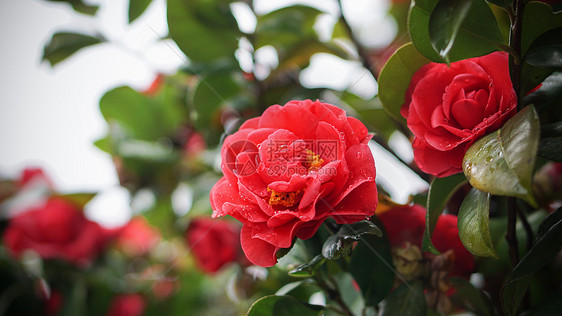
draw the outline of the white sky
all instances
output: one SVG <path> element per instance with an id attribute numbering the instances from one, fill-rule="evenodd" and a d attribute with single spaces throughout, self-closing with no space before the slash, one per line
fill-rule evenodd
<path id="1" fill-rule="evenodd" d="M 0 149 L 0 175 L 14 177 L 26 166 L 41 166 L 53 179 L 57 188 L 64 192 L 97 191 L 103 193 L 88 206 L 87 215 L 106 225 L 122 224 L 130 217 L 126 190 L 119 187 L 110 156 L 94 147 L 93 142 L 104 135 L 107 127 L 98 109 L 98 103 L 102 94 L 114 87 L 125 84 L 141 89 L 147 87 L 158 72 L 172 73 L 184 62 L 178 50 L 158 41 L 158 36 L 166 33 L 164 0 L 156 0 L 145 14 L 131 25 L 126 24 L 127 0 L 107 0 L 89 1 L 102 4 L 97 18 L 78 16 L 66 4 L 36 0 L 1 0 L 0 5 L 0 39 L 2 46 L 0 53 Z M 354 83 L 354 92 L 372 95 L 377 87 L 356 63 L 316 57 L 312 61 L 313 67 L 303 72 L 303 80 L 312 85 L 321 83 L 339 87 Z M 80 29 L 86 32 L 101 28 L 112 43 L 84 50 L 52 69 L 47 63 L 40 63 L 43 46 L 55 31 Z M 352 0 L 344 3 L 355 21 L 366 21 L 364 29 L 358 29 L 360 36 L 373 45 L 392 39 L 395 26 L 385 17 L 387 3 L 375 0 Z M 256 10 L 263 12 L 296 1 L 282 0 L 263 0 L 256 2 Z M 421 184 L 415 184 L 407 191 L 403 184 L 397 183 L 398 198 L 404 201 L 410 191 L 418 190 Z M 319 3 L 312 0 L 302 1 L 311 4 Z M 328 5 L 328 12 L 338 9 Z M 385 172 L 377 165 L 378 173 Z M 325 81 L 327 77 L 339 79 Z"/>

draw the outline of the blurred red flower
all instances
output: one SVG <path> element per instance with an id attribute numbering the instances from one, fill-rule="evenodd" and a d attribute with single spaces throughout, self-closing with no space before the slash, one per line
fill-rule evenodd
<path id="1" fill-rule="evenodd" d="M 516 113 L 517 97 L 510 81 L 507 52 L 495 52 L 488 55 L 454 62 L 450 64 L 430 63 L 420 68 L 412 77 L 401 112 L 406 119 L 408 127 L 414 135 L 413 146 L 415 163 L 425 172 L 442 178 L 462 171 L 462 160 L 467 149 L 479 138 L 499 128 Z"/>
<path id="2" fill-rule="evenodd" d="M 246 121 L 238 131 L 225 139 L 222 149 L 222 170 L 225 176 L 213 187 L 210 198 L 214 217 L 230 215 L 242 222 L 241 239 L 242 247 L 250 262 L 264 267 L 276 264 L 278 250 L 291 247 L 295 237 L 305 240 L 313 236 L 326 218 L 333 217 L 339 224 L 356 222 L 373 215 L 378 201 L 375 180 L 376 173 L 374 159 L 367 144 L 371 137 L 363 123 L 347 115 L 342 109 L 319 101 L 290 101 L 285 106 L 275 105 L 268 108 L 261 116 Z"/>
<path id="3" fill-rule="evenodd" d="M 135 217 L 128 222 L 120 231 L 117 238 L 116 246 L 128 255 L 133 257 L 136 256 L 141 256 L 149 252 L 161 239 L 161 234 L 157 229 L 153 227 L 142 217 Z"/>
<path id="4" fill-rule="evenodd" d="M 144 312 L 146 308 L 146 302 L 142 295 L 138 294 L 123 294 L 115 297 L 112 301 L 106 316 L 141 316 Z"/>
<path id="5" fill-rule="evenodd" d="M 72 203 L 61 198 L 50 198 L 43 205 L 32 208 L 15 216 L 10 220 L 7 228 L 4 233 L 3 238 L 6 247 L 16 256 L 20 255 L 24 250 L 29 249 L 36 251 L 40 256 L 46 259 L 62 259 L 81 266 L 89 264 L 103 248 L 108 240 L 104 230 L 98 224 L 87 219 L 79 208 Z"/>
<path id="6" fill-rule="evenodd" d="M 19 178 L 17 182 L 19 187 L 22 188 L 31 184 L 36 183 L 40 183 L 50 188 L 53 188 L 53 184 L 52 181 L 45 173 L 41 168 L 33 167 L 29 167 L 24 169 L 21 173 Z"/>
<path id="7" fill-rule="evenodd" d="M 224 266 L 230 263 L 237 262 L 244 264 L 245 258 L 241 252 L 240 241 L 240 228 L 235 223 L 207 218 L 200 217 L 192 220 L 186 231 L 186 240 L 199 267 L 204 271 L 211 274 L 216 272 Z"/>
<path id="8" fill-rule="evenodd" d="M 421 248 L 425 224 L 426 209 L 418 205 L 395 207 L 379 215 L 378 216 L 382 222 L 388 234 L 390 243 L 393 248 L 405 246 L 408 242 L 413 245 Z M 451 249 L 454 254 L 454 264 L 450 274 L 468 277 L 474 269 L 474 258 L 472 254 L 465 249 L 458 235 L 457 220 L 457 216 L 446 214 L 442 214 L 438 220 L 432 236 L 432 242 L 439 251 L 443 253 Z"/>

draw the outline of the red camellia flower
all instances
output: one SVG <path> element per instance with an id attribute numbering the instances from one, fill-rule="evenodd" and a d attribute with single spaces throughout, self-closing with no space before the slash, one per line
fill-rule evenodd
<path id="1" fill-rule="evenodd" d="M 415 163 L 424 171 L 442 178 L 462 171 L 462 160 L 467 149 L 479 138 L 499 128 L 516 113 L 517 98 L 510 79 L 507 53 L 496 52 L 485 56 L 467 59 L 451 63 L 450 67 L 444 64 L 432 63 L 425 65 L 415 73 L 410 83 L 401 112 L 407 120 L 407 125 L 414 135 L 413 146 Z"/>
<path id="2" fill-rule="evenodd" d="M 422 207 L 418 205 L 395 207 L 379 215 L 379 217 L 387 231 L 391 247 L 402 247 L 408 242 L 416 246 L 421 248 L 425 225 L 426 210 Z M 451 249 L 454 254 L 454 265 L 451 272 L 453 275 L 464 276 L 469 276 L 474 268 L 474 260 L 473 255 L 465 249 L 458 235 L 457 220 L 455 215 L 444 214 L 439 217 L 432 236 L 432 242 L 439 251 L 443 253 Z"/>
<path id="3" fill-rule="evenodd" d="M 209 273 L 214 273 L 227 264 L 239 261 L 243 263 L 246 261 L 241 252 L 240 239 L 240 230 L 239 226 L 232 222 L 214 220 L 210 218 L 197 218 L 192 220 L 186 232 L 186 241 L 190 247 L 196 261 L 202 270 Z"/>
<path id="4" fill-rule="evenodd" d="M 275 105 L 268 108 L 262 116 L 246 121 L 236 133 L 226 138 L 222 149 L 222 170 L 225 176 L 213 187 L 210 197 L 214 217 L 230 215 L 242 222 L 241 245 L 248 259 L 258 266 L 273 266 L 277 261 L 276 252 L 282 248 L 290 248 L 295 237 L 306 239 L 312 237 L 324 220 L 331 216 L 339 223 L 352 223 L 373 215 L 377 204 L 376 174 L 374 160 L 367 144 L 371 137 L 363 124 L 355 118 L 347 117 L 344 111 L 334 106 L 317 101 L 292 101 L 283 106 Z"/>
<path id="5" fill-rule="evenodd" d="M 78 265 L 86 265 L 92 261 L 105 245 L 108 239 L 103 228 L 96 223 L 86 219 L 82 211 L 72 203 L 61 198 L 49 198 L 44 205 L 30 209 L 18 215 L 11 219 L 4 233 L 3 239 L 6 246 L 14 255 L 18 255 L 27 249 L 32 249 L 45 259 L 57 258 L 69 261 Z"/>
<path id="6" fill-rule="evenodd" d="M 127 254 L 131 256 L 140 256 L 147 253 L 161 240 L 161 236 L 158 230 L 149 225 L 147 221 L 142 217 L 135 217 L 121 229 L 117 238 L 117 247 L 123 250 Z"/>
<path id="7" fill-rule="evenodd" d="M 144 312 L 146 308 L 146 302 L 142 295 L 138 294 L 125 294 L 115 297 L 113 300 L 106 315 L 107 316 L 141 316 Z"/>

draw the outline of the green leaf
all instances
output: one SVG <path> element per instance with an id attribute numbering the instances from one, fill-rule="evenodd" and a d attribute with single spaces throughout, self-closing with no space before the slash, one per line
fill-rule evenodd
<path id="1" fill-rule="evenodd" d="M 376 97 L 372 99 L 366 100 L 358 96 L 348 92 L 334 95 L 340 100 L 343 105 L 348 107 L 347 111 L 350 112 L 362 122 L 366 124 L 371 130 L 374 129 L 375 134 L 383 138 L 388 141 L 388 140 L 392 133 L 396 130 L 396 126 L 391 118 L 384 108 L 383 108 L 379 98 Z"/>
<path id="2" fill-rule="evenodd" d="M 525 5 L 525 9 L 523 15 L 523 20 L 522 24 L 526 26 L 522 28 L 521 41 L 521 54 L 524 56 L 534 40 L 549 30 L 554 29 L 558 27 L 562 27 L 562 12 L 553 13 L 552 7 L 543 2 L 531 1 Z"/>
<path id="3" fill-rule="evenodd" d="M 532 315 L 555 315 L 559 314 L 562 309 L 562 290 L 558 290 L 553 293 L 549 293 L 548 297 L 547 297 L 546 301 L 541 302 L 540 305 L 536 306 L 531 312 Z"/>
<path id="4" fill-rule="evenodd" d="M 106 41 L 101 37 L 93 37 L 88 35 L 68 32 L 60 32 L 54 34 L 48 44 L 44 48 L 42 60 L 47 60 L 53 66 L 66 59 L 81 49 L 85 47 L 97 44 Z"/>
<path id="5" fill-rule="evenodd" d="M 192 104 L 193 104 L 197 114 L 196 125 L 200 130 L 204 130 L 216 125 L 220 125 L 220 120 L 217 116 L 220 107 L 226 105 L 227 101 L 236 95 L 240 91 L 240 87 L 230 72 L 220 72 L 220 73 L 209 75 L 204 77 L 200 76 L 200 80 L 194 90 Z"/>
<path id="6" fill-rule="evenodd" d="M 539 146 L 538 153 L 539 156 L 558 162 L 562 162 L 562 137 L 553 137 L 549 138 L 541 139 Z"/>
<path id="7" fill-rule="evenodd" d="M 240 35 L 236 21 L 229 8 L 228 4 L 214 1 L 196 0 L 187 1 L 181 0 L 168 0 L 167 5 L 167 18 L 170 36 L 177 44 L 182 51 L 192 60 L 207 62 L 222 58 L 233 58 L 234 52 L 238 46 L 238 38 Z"/>
<path id="8" fill-rule="evenodd" d="M 429 35 L 431 40 L 431 44 L 435 51 L 438 52 L 439 56 L 449 63 L 449 53 L 454 44 L 461 25 L 464 21 L 472 5 L 473 0 L 463 0 L 457 1 L 443 0 L 439 0 L 432 12 L 429 19 Z"/>
<path id="9" fill-rule="evenodd" d="M 519 308 L 521 302 L 531 282 L 531 276 L 527 276 L 518 280 L 504 284 L 500 290 L 501 294 L 501 301 L 503 310 L 505 314 L 509 316 L 516 315 Z"/>
<path id="10" fill-rule="evenodd" d="M 492 3 L 507 10 L 511 9 L 511 8 L 513 1 L 514 0 L 486 0 L 487 2 Z"/>
<path id="11" fill-rule="evenodd" d="M 549 215 L 541 224 L 534 246 L 529 250 L 514 269 L 510 277 L 510 281 L 520 279 L 537 271 L 548 264 L 559 253 L 562 246 L 562 208 L 559 208 L 557 211 Z"/>
<path id="12" fill-rule="evenodd" d="M 324 306 L 313 305 L 299 301 L 290 296 L 282 296 L 271 295 L 260 298 L 250 308 L 246 316 L 294 316 L 298 315 L 309 316 L 317 316 L 323 314 Z"/>
<path id="13" fill-rule="evenodd" d="M 554 72 L 543 81 L 539 89 L 528 95 L 524 99 L 524 104 L 534 104 L 538 113 L 545 112 L 549 109 L 557 106 L 562 98 L 562 72 Z M 543 135 L 542 129 L 541 132 L 541 138 L 562 136 L 562 132 L 556 135 Z M 545 122 L 541 122 L 541 129 L 545 128 L 544 127 Z M 555 122 L 559 119 L 557 115 L 553 118 Z M 541 82 L 535 82 L 535 87 Z"/>
<path id="14" fill-rule="evenodd" d="M 145 140 L 157 140 L 162 137 L 166 136 L 174 130 L 176 125 L 169 122 L 163 107 L 161 103 L 157 100 L 152 99 L 136 91 L 129 87 L 124 86 L 116 88 L 106 93 L 100 100 L 100 110 L 107 122 L 116 122 L 134 137 Z"/>
<path id="15" fill-rule="evenodd" d="M 494 248 L 490 233 L 489 222 L 490 194 L 473 188 L 465 198 L 459 210 L 457 223 L 459 230 L 459 237 L 466 249 L 477 256 L 499 258 Z"/>
<path id="16" fill-rule="evenodd" d="M 561 37 L 562 27 L 559 27 L 546 32 L 533 41 L 529 49 L 525 55 L 525 61 L 531 65 L 556 71 L 562 71 L 562 35 Z"/>
<path id="17" fill-rule="evenodd" d="M 385 110 L 395 119 L 405 123 L 406 121 L 399 112 L 404 102 L 405 95 L 410 83 L 412 77 L 417 70 L 430 61 L 418 52 L 412 43 L 407 43 L 398 49 L 390 58 L 382 69 L 378 79 L 379 91 L 379 97 Z"/>
<path id="18" fill-rule="evenodd" d="M 76 12 L 78 12 L 89 15 L 95 15 L 98 9 L 98 6 L 93 5 L 89 5 L 85 3 L 81 0 L 49 0 L 47 1 L 56 2 L 64 2 L 69 3 Z"/>
<path id="19" fill-rule="evenodd" d="M 92 199 L 96 196 L 96 193 L 92 193 L 82 192 L 81 193 L 77 193 L 65 194 L 55 195 L 75 204 L 76 205 L 81 208 L 82 208 Z"/>
<path id="20" fill-rule="evenodd" d="M 390 245 L 388 240 L 388 236 L 385 231 L 383 238 L 378 237 L 374 235 L 365 235 L 357 244 L 353 251 L 349 265 L 349 271 L 355 280 L 361 291 L 366 306 L 375 306 L 385 298 L 391 290 L 394 284 L 395 277 L 391 251 Z M 375 220 L 379 227 L 383 227 L 374 216 L 371 220 Z"/>
<path id="21" fill-rule="evenodd" d="M 326 258 L 332 260 L 338 259 L 343 255 L 349 255 L 351 252 L 353 242 L 362 239 L 362 235 L 368 234 L 377 236 L 378 237 L 382 237 L 382 231 L 373 222 L 366 220 L 365 220 L 351 224 L 344 224 L 337 233 L 329 237 L 325 242 L 322 249 L 322 255 Z"/>
<path id="22" fill-rule="evenodd" d="M 485 1 L 474 1 L 466 15 L 464 20 L 458 28 L 458 32 L 448 55 L 451 62 L 487 54 L 507 45 L 507 41 L 503 37 L 492 12 Z M 409 30 L 412 41 L 420 53 L 432 60 L 438 62 L 444 61 L 434 49 L 432 43 L 430 36 L 430 18 L 431 14 L 438 4 L 438 0 L 417 0 L 412 3 L 409 14 Z"/>
<path id="23" fill-rule="evenodd" d="M 532 194 L 531 185 L 532 174 L 538 148 L 540 131 L 538 118 L 535 108 L 531 105 L 526 107 L 505 123 L 503 127 L 475 142 L 467 151 L 463 160 L 463 170 L 471 185 L 479 190 L 496 195 L 502 195 L 518 197 L 536 207 L 536 203 Z"/>
<path id="24" fill-rule="evenodd" d="M 317 17 L 323 12 L 310 6 L 298 5 L 294 5 L 279 9 L 258 17 L 258 19 L 255 33 L 256 39 L 254 46 L 256 50 L 263 46 L 270 45 L 274 46 L 281 54 L 289 48 L 302 41 L 303 38 L 318 38 L 313 27 Z"/>
<path id="25" fill-rule="evenodd" d="M 322 255 L 316 255 L 310 262 L 302 264 L 298 266 L 290 271 L 289 270 L 289 275 L 293 276 L 294 277 L 309 277 L 314 275 L 317 270 L 325 261 L 325 257 Z"/>
<path id="26" fill-rule="evenodd" d="M 431 237 L 437 223 L 438 219 L 452 195 L 463 185 L 466 183 L 466 179 L 463 174 L 456 174 L 448 177 L 440 178 L 435 178 L 432 182 L 429 189 L 426 208 L 426 225 L 422 245 L 422 249 L 425 251 L 429 251 L 435 254 L 439 254 L 439 251 L 435 247 L 431 241 Z"/>
<path id="27" fill-rule="evenodd" d="M 427 310 L 425 296 L 423 291 L 423 287 L 420 283 L 410 284 L 405 283 L 392 292 L 388 297 L 382 314 L 384 316 L 392 316 L 396 315 L 407 316 L 421 316 L 427 314 Z"/>
<path id="28" fill-rule="evenodd" d="M 129 22 L 130 23 L 131 23 L 136 19 L 143 14 L 152 1 L 153 0 L 129 0 L 128 18 Z"/>
<path id="29" fill-rule="evenodd" d="M 450 277 L 449 281 L 451 285 L 455 290 L 455 295 L 460 296 L 470 310 L 474 312 L 475 314 L 483 316 L 490 316 L 495 315 L 492 303 L 489 297 L 475 287 L 470 282 L 463 278 L 457 277 Z"/>

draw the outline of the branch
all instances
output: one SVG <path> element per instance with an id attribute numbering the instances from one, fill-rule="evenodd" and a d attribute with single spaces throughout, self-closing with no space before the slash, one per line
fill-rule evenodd
<path id="1" fill-rule="evenodd" d="M 509 255 L 513 266 L 516 266 L 519 262 L 519 258 L 518 243 L 516 235 L 516 219 L 517 207 L 515 203 L 515 197 L 509 197 L 507 203 L 508 201 L 508 218 L 507 227 L 506 240 L 509 246 Z"/>
<path id="2" fill-rule="evenodd" d="M 523 104 L 521 99 L 522 95 L 521 91 L 521 47 L 522 25 L 524 5 L 523 0 L 515 0 L 513 4 L 514 11 L 511 17 L 510 47 L 513 49 L 509 56 L 510 74 L 512 84 L 518 99 L 517 107 L 519 111 Z"/>

